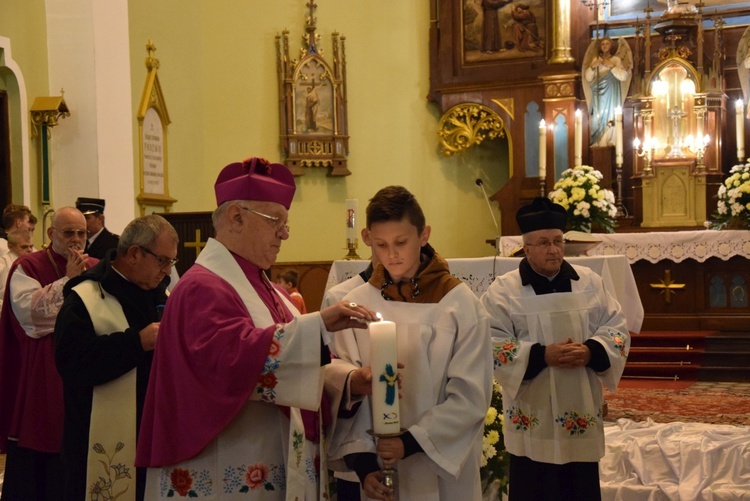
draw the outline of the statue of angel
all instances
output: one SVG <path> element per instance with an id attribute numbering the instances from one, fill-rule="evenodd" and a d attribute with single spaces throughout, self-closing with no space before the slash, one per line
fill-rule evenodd
<path id="1" fill-rule="evenodd" d="M 737 54 L 736 58 L 739 78 L 743 95 L 744 104 L 748 104 L 750 97 L 750 26 L 744 32 L 738 44 Z M 747 118 L 750 118 L 750 106 L 747 107 Z"/>
<path id="2" fill-rule="evenodd" d="M 582 69 L 582 75 L 584 92 L 590 115 L 591 146 L 609 146 L 614 144 L 614 134 L 609 133 L 615 120 L 615 108 L 623 105 L 626 96 L 632 79 L 633 60 L 632 51 L 625 40 L 620 39 L 616 42 L 609 37 L 592 40 L 585 54 Z"/>

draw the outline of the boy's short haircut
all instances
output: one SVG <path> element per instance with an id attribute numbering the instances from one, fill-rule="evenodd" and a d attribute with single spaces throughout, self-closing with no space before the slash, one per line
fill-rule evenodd
<path id="1" fill-rule="evenodd" d="M 406 217 L 417 229 L 420 235 L 424 229 L 426 224 L 424 214 L 414 195 L 405 188 L 401 186 L 387 186 L 376 193 L 369 203 L 366 210 L 366 225 L 369 230 L 374 223 L 393 221 L 400 221 Z"/>
<path id="2" fill-rule="evenodd" d="M 23 205 L 9 204 L 4 208 L 2 216 L 2 224 L 5 229 L 11 229 L 18 219 L 25 219 L 27 216 L 31 217 L 31 212 L 29 208 Z"/>
<path id="3" fill-rule="evenodd" d="M 298 272 L 293 269 L 286 269 L 278 276 L 286 282 L 290 283 L 293 287 L 297 287 L 298 279 Z"/>

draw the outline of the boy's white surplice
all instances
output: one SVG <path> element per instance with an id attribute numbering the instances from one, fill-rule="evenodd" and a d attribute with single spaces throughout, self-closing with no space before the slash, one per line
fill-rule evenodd
<path id="1" fill-rule="evenodd" d="M 407 428 L 425 451 L 398 461 L 399 499 L 430 500 L 480 499 L 479 480 L 483 422 L 491 397 L 491 348 L 487 320 L 473 292 L 464 284 L 457 285 L 437 303 L 407 303 L 383 300 L 379 289 L 365 283 L 347 295 L 345 299 L 366 305 L 397 325 L 399 361 L 404 364 L 400 406 L 402 428 Z M 375 441 L 366 432 L 373 426 L 369 401 L 365 399 L 354 417 L 338 420 L 330 440 L 329 454 L 330 466 L 342 469 L 344 455 L 358 452 L 375 452 Z M 369 366 L 369 339 L 367 330 L 337 332 L 333 352 L 340 358 L 359 366 Z"/>

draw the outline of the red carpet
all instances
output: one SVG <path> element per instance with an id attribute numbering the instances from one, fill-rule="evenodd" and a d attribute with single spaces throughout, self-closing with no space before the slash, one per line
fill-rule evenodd
<path id="1" fill-rule="evenodd" d="M 621 384 L 616 394 L 606 393 L 605 398 L 608 408 L 605 420 L 614 421 L 620 418 L 626 418 L 636 421 L 644 421 L 650 417 L 653 421 L 662 423 L 676 421 L 715 424 L 750 425 L 750 386 L 746 385 L 733 388 L 720 388 L 699 384 L 681 388 L 677 387 L 667 389 L 663 386 L 659 388 L 639 386 L 634 388 L 631 383 Z M 654 385 L 651 381 L 646 385 Z"/>

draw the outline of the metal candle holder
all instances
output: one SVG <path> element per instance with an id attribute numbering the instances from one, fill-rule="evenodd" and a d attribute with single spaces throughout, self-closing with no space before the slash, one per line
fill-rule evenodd
<path id="1" fill-rule="evenodd" d="M 356 251 L 358 247 L 358 239 L 351 239 L 347 238 L 347 244 L 348 254 L 342 259 L 347 260 L 360 260 L 361 258 Z"/>
<path id="2" fill-rule="evenodd" d="M 398 493 L 398 469 L 391 467 L 384 467 L 380 470 L 384 476 L 383 485 L 393 490 L 393 494 L 392 501 L 398 501 L 399 498 Z M 399 437 L 405 433 L 406 429 L 402 428 L 399 432 L 383 434 L 375 433 L 373 429 L 368 429 L 367 433 L 372 436 L 378 438 L 394 438 Z"/>

